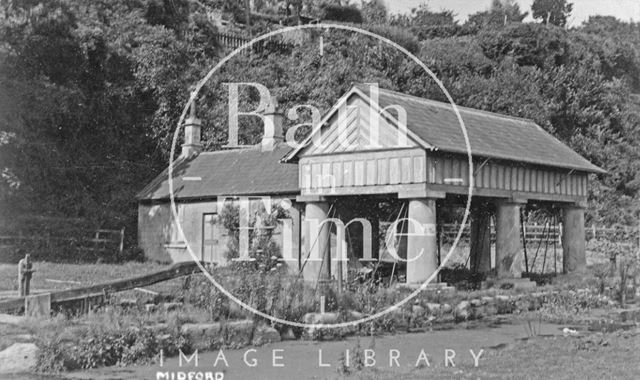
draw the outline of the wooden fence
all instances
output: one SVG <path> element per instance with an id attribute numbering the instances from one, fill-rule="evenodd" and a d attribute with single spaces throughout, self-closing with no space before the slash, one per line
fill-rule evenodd
<path id="1" fill-rule="evenodd" d="M 635 245 L 640 245 L 640 226 L 626 226 L 620 225 L 608 227 L 592 225 L 585 226 L 585 237 L 587 241 L 592 240 L 604 240 L 627 243 Z M 525 236 L 527 243 L 532 242 L 545 242 L 561 244 L 562 234 L 562 228 L 561 224 L 556 225 L 528 223 L 524 224 Z M 441 225 L 441 235 L 444 242 L 453 242 L 460 229 L 460 224 L 456 223 L 446 223 Z M 468 243 L 470 236 L 470 228 L 468 222 L 464 227 L 461 237 L 461 243 Z M 495 242 L 495 229 L 493 223 L 491 225 L 491 239 Z"/>
<path id="2" fill-rule="evenodd" d="M 261 53 L 266 50 L 275 49 L 279 51 L 285 51 L 291 47 L 288 43 L 276 40 L 269 39 L 253 44 L 250 48 L 246 48 L 241 51 L 241 54 L 247 54 L 251 52 L 257 53 Z M 213 36 L 219 45 L 227 48 L 236 49 L 249 42 L 251 40 L 240 36 L 226 33 L 218 33 Z"/>
<path id="3" fill-rule="evenodd" d="M 79 251 L 97 254 L 106 253 L 122 253 L 124 248 L 125 228 L 119 230 L 99 229 L 90 236 L 78 237 L 58 236 L 47 233 L 40 235 L 0 235 L 0 250 L 7 250 L 11 251 L 21 249 L 25 251 L 24 253 L 29 253 L 59 249 L 69 249 L 73 251 Z"/>

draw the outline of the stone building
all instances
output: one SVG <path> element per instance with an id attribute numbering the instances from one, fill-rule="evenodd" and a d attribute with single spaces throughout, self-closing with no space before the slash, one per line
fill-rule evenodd
<path id="1" fill-rule="evenodd" d="M 589 174 L 603 172 L 532 121 L 458 106 L 465 125 L 471 150 L 473 165 L 470 173 L 466 143 L 458 118 L 451 105 L 382 89 L 373 94 L 366 87 L 356 86 L 339 99 L 301 146 L 294 149 L 282 141 L 282 114 L 273 107 L 264 114 L 275 124 L 275 133 L 254 147 L 201 153 L 199 120 L 193 116 L 185 121 L 185 143 L 174 170 L 174 193 L 179 220 L 185 239 L 178 232 L 170 208 L 167 172 L 162 173 L 139 193 L 139 244 L 149 259 L 164 261 L 192 260 L 185 243 L 199 259 L 225 264 L 226 234 L 218 220 L 219 207 L 216 201 L 219 197 L 256 198 L 269 195 L 275 203 L 286 200 L 292 225 L 288 232 L 275 234 L 282 240 L 290 234 L 295 261 L 287 262 L 293 272 L 299 271 L 310 281 L 346 276 L 346 266 L 368 259 L 375 260 L 385 255 L 385 248 L 381 242 L 377 209 L 383 200 L 402 206 L 411 222 L 396 228 L 395 256 L 407 261 L 403 266 L 407 283 L 421 283 L 433 274 L 438 265 L 435 227 L 439 210 L 443 205 L 465 207 L 471 176 L 473 193 L 470 212 L 472 266 L 480 272 L 490 272 L 502 279 L 519 277 L 522 271 L 521 208 L 529 202 L 537 204 L 548 203 L 562 209 L 563 272 L 579 271 L 586 266 L 584 222 Z M 338 225 L 341 221 L 359 240 L 368 232 L 358 218 L 371 222 L 371 242 L 352 243 Z M 493 265 L 488 229 L 491 215 L 495 216 L 496 241 Z M 342 246 L 346 252 L 346 262 L 338 262 L 336 253 Z M 309 221 L 331 219 L 329 223 L 315 225 Z M 370 248 L 373 253 L 369 259 L 366 253 Z"/>

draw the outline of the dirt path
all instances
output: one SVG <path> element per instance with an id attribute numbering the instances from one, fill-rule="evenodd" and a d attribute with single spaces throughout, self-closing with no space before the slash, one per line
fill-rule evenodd
<path id="1" fill-rule="evenodd" d="M 349 348 L 352 357 L 358 338 L 350 338 L 346 341 L 328 342 L 296 341 L 282 342 L 259 347 L 252 351 L 248 348 L 222 351 L 228 364 L 228 368 L 220 358 L 215 368 L 214 364 L 219 352 L 207 352 L 198 354 L 198 367 L 194 368 L 193 361 L 180 367 L 178 358 L 166 359 L 163 368 L 158 365 L 121 368 L 106 368 L 90 371 L 67 374 L 64 378 L 71 379 L 153 379 L 165 377 L 158 377 L 158 372 L 191 371 L 214 372 L 224 372 L 224 379 L 329 379 L 338 377 L 337 367 L 342 354 Z M 426 353 L 431 367 L 444 367 L 446 350 L 450 356 L 454 350 L 456 355 L 452 360 L 457 367 L 468 367 L 474 365 L 474 359 L 469 350 L 473 350 L 476 357 L 483 348 L 486 352 L 493 349 L 498 349 L 528 335 L 524 322 L 504 322 L 494 326 L 471 324 L 466 326 L 457 324 L 457 329 L 376 337 L 373 344 L 371 338 L 360 338 L 360 345 L 362 349 L 372 348 L 375 353 L 375 368 L 385 371 L 392 371 L 401 376 L 416 371 L 416 365 L 422 350 Z M 561 325 L 542 324 L 540 334 L 561 334 Z M 274 367 L 272 362 L 275 351 L 276 364 L 282 363 L 283 367 Z M 245 354 L 248 362 L 257 362 L 255 367 L 248 366 L 244 359 Z M 482 354 L 478 361 L 480 368 L 483 364 Z M 453 376 L 457 368 L 448 368 Z M 390 356 L 397 356 L 397 362 L 390 360 Z M 320 350 L 322 354 L 322 364 L 319 363 Z M 421 359 L 421 365 L 426 365 L 425 361 Z"/>

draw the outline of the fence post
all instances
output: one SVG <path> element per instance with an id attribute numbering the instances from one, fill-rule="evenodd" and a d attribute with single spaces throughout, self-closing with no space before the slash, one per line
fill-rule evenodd
<path id="1" fill-rule="evenodd" d="M 125 229 L 124 226 L 121 230 L 120 237 L 119 252 L 121 253 L 123 252 L 124 240 Z"/>
<path id="2" fill-rule="evenodd" d="M 563 224 L 561 221 L 558 225 L 558 245 L 559 243 L 561 247 L 562 245 L 562 230 Z"/>

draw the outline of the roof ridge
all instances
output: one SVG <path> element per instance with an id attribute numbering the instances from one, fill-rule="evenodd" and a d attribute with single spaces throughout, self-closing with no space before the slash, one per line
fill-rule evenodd
<path id="1" fill-rule="evenodd" d="M 261 143 L 243 147 L 231 149 L 223 149 L 211 151 L 204 151 L 199 153 L 198 155 L 211 155 L 229 153 L 252 152 L 263 152 Z M 274 145 L 274 150 L 282 148 L 286 146 L 290 148 L 286 142 L 279 142 Z"/>
<path id="2" fill-rule="evenodd" d="M 456 107 L 468 113 L 472 113 L 504 119 L 510 119 L 523 122 L 537 124 L 532 119 L 513 116 L 490 111 L 467 107 L 456 104 Z M 442 108 L 453 109 L 451 104 L 435 100 L 398 92 L 389 89 L 379 88 L 380 91 L 389 94 L 389 95 L 425 103 L 429 103 Z"/>

